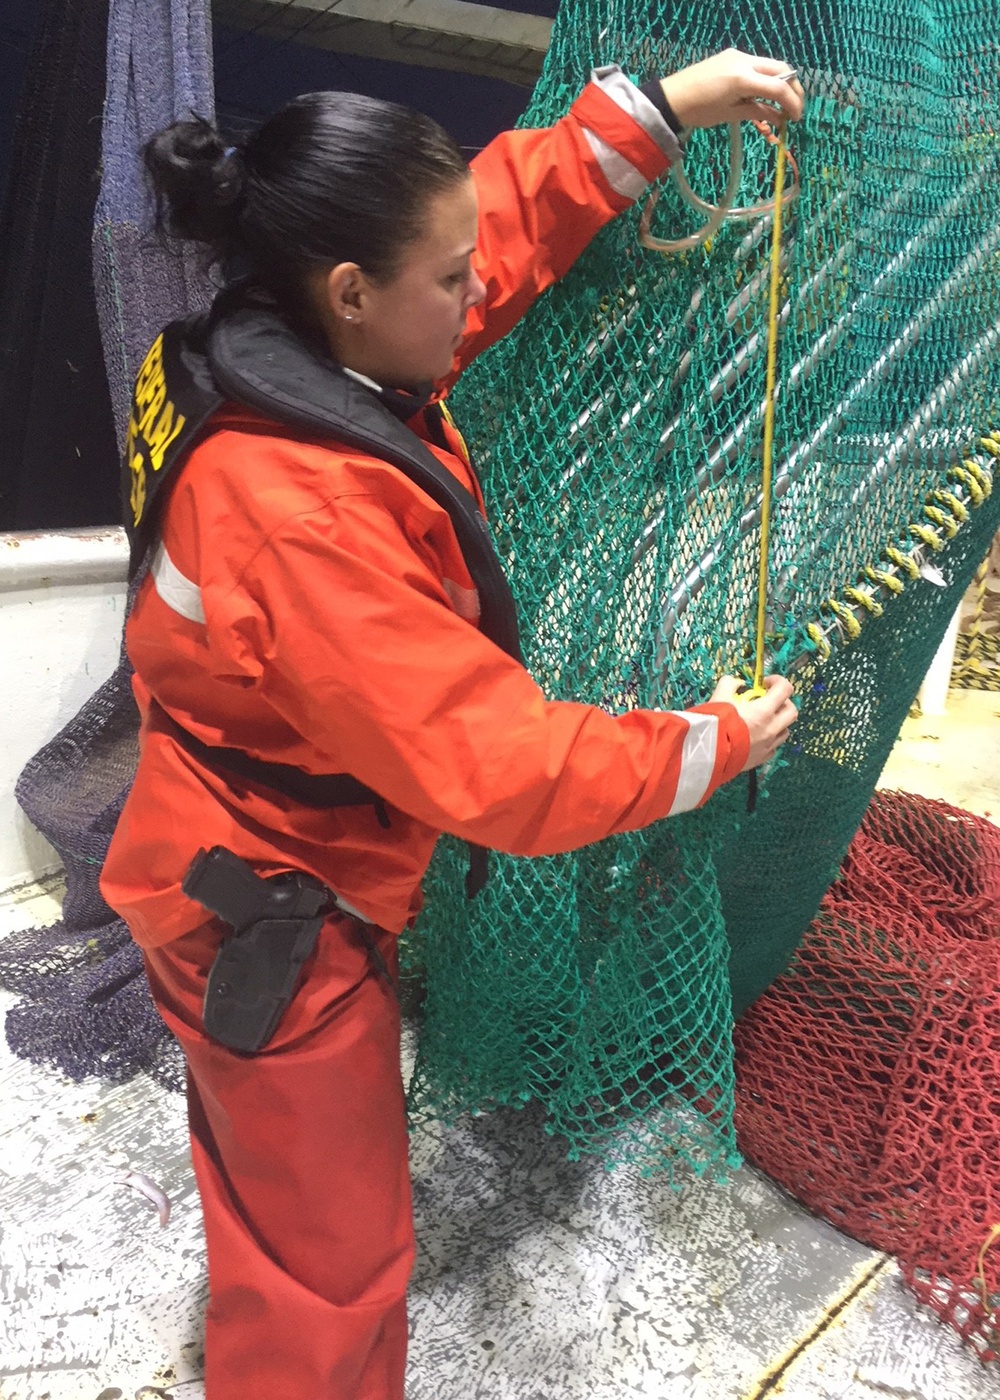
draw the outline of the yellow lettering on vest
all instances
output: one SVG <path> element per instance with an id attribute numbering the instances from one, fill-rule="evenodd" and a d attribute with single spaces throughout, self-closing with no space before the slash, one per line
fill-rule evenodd
<path id="1" fill-rule="evenodd" d="M 130 502 L 137 525 L 145 507 L 147 495 L 146 454 L 153 470 L 158 472 L 162 468 L 165 454 L 184 428 L 186 421 L 168 398 L 163 361 L 163 338 L 161 334 L 152 345 L 137 376 L 133 407 L 128 427 L 126 453 L 132 474 Z"/>
<path id="2" fill-rule="evenodd" d="M 151 383 L 151 393 L 138 424 L 138 432 L 149 440 L 153 425 L 164 406 L 167 395 L 166 383 L 161 370 L 158 381 Z"/>
<path id="3" fill-rule="evenodd" d="M 162 333 L 154 342 L 143 362 L 137 376 L 135 394 L 135 403 L 140 406 L 148 402 L 154 390 L 155 383 L 163 379 L 162 365 L 163 361 L 162 355 L 163 339 Z"/>
<path id="4" fill-rule="evenodd" d="M 137 380 L 142 381 L 162 365 L 163 336 L 162 332 L 153 342 L 140 368 Z"/>
<path id="5" fill-rule="evenodd" d="M 130 460 L 130 467 L 132 474 L 130 497 L 130 504 L 133 514 L 134 525 L 138 526 L 144 511 L 147 493 L 146 472 L 143 458 L 141 453 L 135 453 Z"/>
<path id="6" fill-rule="evenodd" d="M 186 418 L 178 413 L 174 421 L 175 410 L 174 405 L 168 401 L 154 431 L 147 438 L 151 462 L 154 471 L 158 471 L 162 468 L 164 457 L 171 444 L 174 442 L 185 426 Z"/>

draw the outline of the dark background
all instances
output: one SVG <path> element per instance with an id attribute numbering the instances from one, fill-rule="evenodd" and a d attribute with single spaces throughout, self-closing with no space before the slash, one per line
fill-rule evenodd
<path id="1" fill-rule="evenodd" d="M 12 134 L 30 48 L 37 28 L 40 11 L 40 6 L 26 4 L 21 0 L 0 0 L 0 195 L 5 190 L 9 165 Z"/>
<path id="2" fill-rule="evenodd" d="M 102 73 L 94 71 L 103 50 L 99 1 L 41 0 L 0 0 L 0 531 L 112 524 L 117 521 L 117 452 L 89 274 L 91 225 L 98 189 Z M 217 109 L 220 126 L 235 134 L 251 126 L 301 92 L 322 89 L 350 90 L 405 103 L 426 112 L 448 129 L 470 157 L 500 131 L 512 126 L 528 102 L 529 89 L 494 79 L 329 52 L 216 26 L 214 35 Z M 90 52 L 88 73 L 78 76 L 76 108 L 61 121 L 39 111 L 39 46 L 43 40 L 51 50 L 55 25 L 79 26 L 76 43 Z M 554 17 L 559 0 L 490 0 L 494 7 Z M 45 105 L 65 100 L 67 83 L 56 81 Z M 25 97 L 34 98 L 31 111 L 21 105 Z M 54 397 L 52 385 L 69 385 Z"/>

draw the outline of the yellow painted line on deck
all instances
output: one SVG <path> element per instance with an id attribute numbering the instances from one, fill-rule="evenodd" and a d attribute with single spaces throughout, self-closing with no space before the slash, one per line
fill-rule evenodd
<path id="1" fill-rule="evenodd" d="M 792 1366 L 802 1356 L 820 1339 L 843 1312 L 867 1293 L 892 1261 L 890 1255 L 882 1255 L 872 1264 L 862 1265 L 840 1295 L 830 1300 L 817 1320 L 801 1338 L 797 1341 L 757 1379 L 742 1400 L 762 1400 L 774 1394 Z"/>

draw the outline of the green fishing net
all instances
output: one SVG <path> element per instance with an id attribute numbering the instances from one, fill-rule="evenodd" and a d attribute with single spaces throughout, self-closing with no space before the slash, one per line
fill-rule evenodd
<path id="1" fill-rule="evenodd" d="M 428 906 L 406 952 L 425 980 L 424 1023 L 411 1095 L 415 1114 L 437 1116 L 538 1100 L 572 1151 L 667 1171 L 679 1158 L 716 1176 L 734 1163 L 732 1029 L 735 1018 L 784 970 L 835 874 L 934 651 L 1000 520 L 1000 490 L 990 493 L 1000 425 L 1000 141 L 997 137 L 998 4 L 779 2 L 737 10 L 587 0 L 563 4 L 524 125 L 546 125 L 564 112 L 595 64 L 615 62 L 640 81 L 732 45 L 785 58 L 800 72 L 809 107 L 788 138 L 802 183 L 784 215 L 768 622 L 769 669 L 792 675 L 802 706 L 796 733 L 748 814 L 746 780 L 733 782 L 700 811 L 557 858 L 526 860 L 494 855 L 492 882 L 473 903 L 463 897 L 461 847 L 445 841 L 429 877 Z M 721 672 L 750 672 L 757 597 L 771 214 L 775 153 L 766 137 L 747 124 L 738 205 L 758 212 L 727 221 L 706 245 L 668 256 L 648 250 L 638 239 L 641 205 L 612 223 L 515 331 L 463 376 L 452 402 L 484 477 L 492 521 L 518 597 L 528 665 L 549 697 L 591 702 L 618 713 L 635 706 L 679 708 L 706 699 Z M 684 165 L 692 189 L 717 203 L 731 168 L 726 128 L 691 136 Z M 664 178 L 650 231 L 667 240 L 693 232 L 705 221 Z"/>

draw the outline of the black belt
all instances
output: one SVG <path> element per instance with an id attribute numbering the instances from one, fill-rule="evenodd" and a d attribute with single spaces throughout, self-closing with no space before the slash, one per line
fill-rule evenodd
<path id="1" fill-rule="evenodd" d="M 350 774 L 313 774 L 294 766 L 255 758 L 242 749 L 206 744 L 177 723 L 156 701 L 151 701 L 158 723 L 187 752 L 209 770 L 246 779 L 261 787 L 277 792 L 310 808 L 319 809 L 369 805 L 373 807 L 380 826 L 388 830 L 391 824 L 385 801 L 378 793 Z M 468 842 L 469 866 L 465 881 L 466 896 L 472 900 L 488 881 L 488 850 Z"/>

